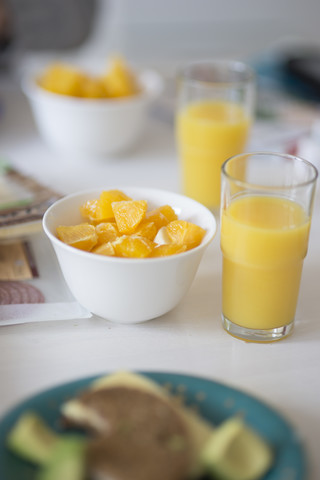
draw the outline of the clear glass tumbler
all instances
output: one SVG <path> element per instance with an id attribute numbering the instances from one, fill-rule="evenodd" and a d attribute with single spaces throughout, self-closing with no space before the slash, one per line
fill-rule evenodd
<path id="1" fill-rule="evenodd" d="M 225 330 L 234 336 L 248 341 L 265 342 L 278 340 L 285 337 L 292 331 L 298 298 L 303 262 L 307 252 L 315 188 L 318 172 L 312 164 L 295 156 L 277 153 L 259 152 L 238 155 L 230 158 L 222 165 L 221 218 L 221 248 L 223 256 L 222 291 L 222 320 Z"/>
<path id="2" fill-rule="evenodd" d="M 246 147 L 253 116 L 255 93 L 255 76 L 253 70 L 242 62 L 226 60 L 215 60 L 217 61 L 199 62 L 188 65 L 183 69 L 178 77 L 178 101 L 176 115 L 176 141 L 179 155 L 182 189 L 184 194 L 200 202 L 212 210 L 218 211 L 220 203 L 220 175 L 222 163 L 231 156 L 243 152 Z"/>

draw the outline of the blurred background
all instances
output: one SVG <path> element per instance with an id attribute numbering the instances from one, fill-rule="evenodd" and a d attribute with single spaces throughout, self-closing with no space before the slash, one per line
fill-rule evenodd
<path id="1" fill-rule="evenodd" d="M 180 65 L 187 61 L 206 58 L 234 58 L 246 61 L 254 67 L 258 75 L 257 119 L 280 118 L 287 122 L 309 127 L 317 120 L 320 101 L 320 34 L 319 30 L 320 0 L 270 0 L 266 2 L 254 0 L 228 0 L 223 2 L 215 0 L 118 0 L 49 0 L 0 0 L 0 61 L 1 81 L 19 82 L 16 72 L 33 59 L 70 58 L 74 61 L 80 59 L 82 63 L 100 60 L 104 62 L 111 53 L 122 53 L 131 63 L 141 66 L 146 66 L 160 70 L 167 80 L 165 93 L 155 113 L 158 117 L 172 122 L 172 105 L 175 89 L 175 77 Z M 320 127 L 316 126 L 317 134 L 320 139 Z"/>
<path id="2" fill-rule="evenodd" d="M 316 46 L 320 45 L 319 30 L 320 2 L 316 0 L 270 0 L 266 2 L 254 0 L 228 0 L 224 2 L 213 0 L 164 0 L 160 2 L 153 0 L 27 0 L 2 0 L 2 11 L 7 10 L 7 25 L 4 31 L 2 19 L 2 35 L 11 39 L 11 50 L 29 51 L 60 50 L 83 47 L 95 54 L 105 55 L 110 50 L 119 50 L 136 60 L 163 62 L 199 56 L 239 56 L 254 57 L 267 49 L 294 43 L 299 45 Z"/>
<path id="3" fill-rule="evenodd" d="M 270 0 L 266 2 L 254 0 L 230 0 L 223 2 L 215 0 L 164 0 L 160 2 L 153 0 L 33 0 L 0 0 L 1 62 L 2 71 L 7 72 L 21 62 L 26 55 L 50 55 L 54 56 L 71 55 L 88 59 L 106 58 L 110 52 L 120 52 L 132 62 L 159 68 L 170 76 L 175 73 L 180 63 L 194 59 L 218 57 L 239 58 L 252 63 L 258 71 L 264 84 L 278 86 L 286 80 L 286 87 L 314 100 L 320 98 L 318 92 L 320 81 L 320 35 L 319 30 L 320 0 Z M 290 83 L 285 76 L 288 60 L 299 55 L 318 62 L 308 66 L 308 73 L 315 77 L 313 85 L 309 81 L 309 86 Z"/>

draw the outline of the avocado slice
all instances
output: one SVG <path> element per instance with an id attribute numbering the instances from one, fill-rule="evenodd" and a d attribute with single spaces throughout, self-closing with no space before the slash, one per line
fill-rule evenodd
<path id="1" fill-rule="evenodd" d="M 36 414 L 30 411 L 21 415 L 7 437 L 7 445 L 10 450 L 22 458 L 36 464 L 42 465 L 47 462 L 56 443 L 57 443 L 59 436 L 45 423 L 43 419 Z"/>
<path id="2" fill-rule="evenodd" d="M 53 450 L 49 460 L 43 467 L 36 478 L 36 480 L 60 480 L 64 479 L 71 480 L 84 480 L 86 473 L 86 441 L 83 437 L 71 435 L 59 438 L 59 440 Z"/>
<path id="3" fill-rule="evenodd" d="M 273 453 L 271 448 L 259 434 L 246 425 L 242 418 L 238 417 L 232 417 L 224 422 L 216 429 L 207 442 L 201 454 L 201 460 L 206 471 L 216 479 L 221 480 L 259 480 L 268 471 L 272 464 L 273 460 Z"/>

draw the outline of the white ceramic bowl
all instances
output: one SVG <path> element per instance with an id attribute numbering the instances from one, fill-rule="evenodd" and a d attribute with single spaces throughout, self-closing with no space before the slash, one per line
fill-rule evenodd
<path id="1" fill-rule="evenodd" d="M 38 86 L 36 82 L 36 74 L 25 75 L 22 82 L 22 88 L 29 101 L 38 130 L 49 145 L 63 152 L 79 154 L 84 156 L 91 155 L 103 156 L 123 152 L 136 144 L 141 137 L 147 122 L 148 112 L 148 107 L 161 93 L 163 85 L 162 78 L 154 71 L 146 70 L 137 73 L 142 89 L 141 93 L 129 97 L 109 99 L 85 99 L 52 93 Z"/>
<path id="2" fill-rule="evenodd" d="M 195 248 L 180 254 L 165 257 L 140 259 L 109 257 L 86 252 L 67 245 L 56 237 L 56 227 L 60 225 L 73 225 L 82 221 L 79 211 L 79 206 L 89 199 L 98 198 L 102 189 L 82 192 L 66 196 L 52 205 L 45 214 L 43 220 L 43 228 L 53 246 L 66 282 L 77 301 L 92 313 L 114 322 L 123 323 L 139 323 L 158 317 L 174 308 L 181 300 L 187 292 L 192 283 L 204 252 L 216 233 L 216 220 L 208 209 L 194 200 L 178 194 L 156 189 L 112 186 L 103 189 L 119 188 L 134 199 L 144 199 L 148 201 L 148 210 L 166 204 L 172 206 L 180 219 L 190 221 L 206 229 L 206 234 L 201 244 Z"/>

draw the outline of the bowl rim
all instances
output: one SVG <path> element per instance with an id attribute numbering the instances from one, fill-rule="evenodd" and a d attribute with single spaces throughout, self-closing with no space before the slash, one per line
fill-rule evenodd
<path id="1" fill-rule="evenodd" d="M 93 193 L 102 191 L 101 188 L 92 188 L 83 190 L 66 195 L 55 202 L 46 210 L 42 220 L 42 226 L 45 233 L 53 245 L 80 256 L 81 257 L 93 259 L 92 261 L 132 264 L 137 264 L 142 262 L 142 264 L 149 264 L 152 262 L 159 262 L 172 261 L 173 259 L 193 255 L 197 252 L 206 248 L 213 240 L 217 233 L 217 221 L 215 215 L 205 206 L 191 198 L 179 193 L 163 189 L 149 187 L 129 186 L 123 186 L 107 186 L 103 187 L 104 190 L 116 189 L 126 192 L 126 190 L 141 190 L 141 192 L 151 191 L 155 193 L 172 195 L 178 198 L 187 200 L 195 205 L 199 209 L 203 211 L 210 220 L 210 223 L 205 236 L 200 245 L 184 252 L 176 254 L 160 257 L 155 257 L 135 258 L 106 256 L 96 254 L 75 248 L 64 243 L 54 235 L 47 224 L 48 219 L 55 207 L 74 198 Z"/>
<path id="2" fill-rule="evenodd" d="M 86 98 L 60 94 L 45 89 L 37 84 L 36 79 L 43 69 L 37 69 L 26 71 L 21 77 L 21 88 L 27 98 L 33 101 L 44 99 L 55 102 L 80 108 L 87 107 L 102 108 L 109 107 L 116 108 L 120 106 L 127 106 L 132 104 L 139 103 L 144 100 L 151 100 L 157 98 L 162 92 L 164 88 L 164 79 L 160 73 L 153 69 L 144 69 L 136 70 L 136 73 L 143 87 L 143 90 L 133 95 L 124 97 L 108 98 Z M 148 85 L 148 79 L 152 81 Z"/>

